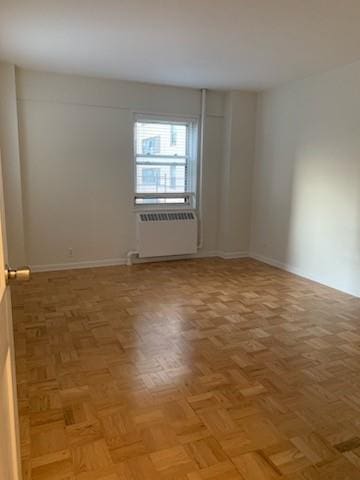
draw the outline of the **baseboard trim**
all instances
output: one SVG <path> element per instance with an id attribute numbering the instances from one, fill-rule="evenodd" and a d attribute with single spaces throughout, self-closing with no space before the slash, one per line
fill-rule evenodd
<path id="1" fill-rule="evenodd" d="M 253 252 L 249 252 L 249 257 L 280 269 L 320 284 L 333 289 L 359 298 L 360 296 L 359 292 L 355 290 L 350 289 L 340 288 L 321 278 L 313 274 L 304 271 L 287 263 L 281 262 L 275 259 L 268 257 Z"/>
<path id="2" fill-rule="evenodd" d="M 186 260 L 200 258 L 209 258 L 218 256 L 218 252 L 214 251 L 204 251 L 193 254 L 177 255 L 170 256 L 150 257 L 143 258 L 135 257 L 131 260 L 133 265 L 147 263 L 153 263 L 173 261 L 180 260 Z"/>
<path id="3" fill-rule="evenodd" d="M 109 266 L 117 266 L 126 264 L 126 258 L 118 258 L 116 259 L 108 259 L 91 261 L 71 262 L 59 264 L 32 265 L 29 266 L 33 272 L 41 272 L 56 271 L 77 269 L 98 267 Z"/>
<path id="4" fill-rule="evenodd" d="M 118 266 L 127 264 L 127 258 L 116 258 L 114 259 L 109 259 L 89 261 L 71 262 L 56 264 L 30 265 L 31 270 L 34 272 L 42 272 L 57 271 L 99 267 L 110 266 Z M 223 259 L 229 259 L 244 258 L 249 256 L 248 252 L 240 251 L 231 252 L 215 251 L 201 251 L 195 254 L 178 256 L 160 257 L 141 259 L 135 259 L 134 264 L 144 263 L 165 261 L 182 260 L 196 258 L 204 258 L 219 257 Z"/>
<path id="5" fill-rule="evenodd" d="M 219 251 L 216 255 L 223 259 L 230 259 L 245 258 L 249 257 L 249 253 L 245 251 L 239 251 L 229 252 Z"/>
<path id="6" fill-rule="evenodd" d="M 291 265 L 281 262 L 269 257 L 264 256 L 253 252 L 249 252 L 249 257 L 251 258 L 267 264 L 292 273 L 297 274 L 300 276 L 305 276 L 299 274 L 296 268 L 291 266 Z"/>
<path id="7" fill-rule="evenodd" d="M 89 261 L 69 262 L 58 264 L 30 265 L 30 267 L 33 272 L 43 272 L 67 270 L 87 268 L 92 268 L 108 266 L 119 266 L 127 264 L 127 258 L 117 258 L 113 259 L 109 259 Z M 138 259 L 134 260 L 134 264 L 154 262 L 166 261 L 196 258 L 206 258 L 219 256 L 218 251 L 203 251 L 195 254 L 178 256 L 161 257 Z"/>

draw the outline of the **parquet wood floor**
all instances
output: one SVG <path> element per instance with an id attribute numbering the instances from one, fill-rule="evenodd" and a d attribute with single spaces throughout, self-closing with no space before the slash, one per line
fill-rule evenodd
<path id="1" fill-rule="evenodd" d="M 353 480 L 360 478 L 360 300 L 252 260 L 197 260 L 33 274 L 33 282 L 13 287 L 13 297 L 22 451 L 25 480 Z"/>

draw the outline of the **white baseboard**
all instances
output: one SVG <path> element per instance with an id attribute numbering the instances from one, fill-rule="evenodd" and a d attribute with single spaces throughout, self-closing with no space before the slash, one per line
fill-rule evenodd
<path id="1" fill-rule="evenodd" d="M 223 259 L 231 259 L 244 258 L 249 257 L 249 256 L 248 252 L 244 251 L 226 252 L 222 251 L 218 251 L 216 255 Z"/>
<path id="2" fill-rule="evenodd" d="M 296 268 L 286 263 L 281 262 L 269 257 L 264 256 L 253 252 L 249 252 L 249 257 L 259 261 L 286 271 L 302 276 L 304 276 L 299 274 Z"/>
<path id="3" fill-rule="evenodd" d="M 133 261 L 134 265 L 138 264 L 147 263 L 154 263 L 179 260 L 183 260 L 200 258 L 204 258 L 217 257 L 218 255 L 218 251 L 203 251 L 193 254 L 178 255 L 172 256 L 150 257 L 143 258 L 135 257 L 134 256 Z"/>
<path id="4" fill-rule="evenodd" d="M 288 272 L 299 276 L 323 285 L 345 293 L 353 296 L 360 297 L 359 291 L 352 289 L 346 288 L 342 288 L 317 275 L 312 273 L 306 272 L 290 264 L 278 261 L 278 260 L 268 257 L 253 252 L 249 252 L 249 257 L 270 265 Z"/>
<path id="5" fill-rule="evenodd" d="M 209 251 L 201 251 L 195 254 L 176 256 L 169 256 L 139 259 L 135 259 L 134 264 L 138 263 L 157 262 L 166 261 L 181 260 L 199 258 L 205 258 L 218 257 L 224 259 L 230 259 L 243 258 L 248 257 L 248 253 L 240 251 L 236 252 Z"/>
<path id="6" fill-rule="evenodd" d="M 204 258 L 215 257 L 219 256 L 217 251 L 201 251 L 193 255 L 193 258 Z"/>
<path id="7" fill-rule="evenodd" d="M 68 262 L 59 264 L 32 265 L 29 266 L 33 272 L 40 272 L 55 271 L 77 269 L 97 267 L 108 266 L 126 265 L 126 259 L 122 258 L 117 258 L 115 259 L 109 259 L 89 261 L 72 262 Z"/>
<path id="8" fill-rule="evenodd" d="M 56 271 L 98 267 L 126 265 L 127 263 L 127 258 L 116 258 L 114 259 L 109 259 L 88 261 L 72 262 L 67 262 L 56 264 L 30 265 L 30 267 L 33 272 L 41 272 Z M 205 251 L 190 255 L 177 256 L 165 257 L 161 257 L 141 259 L 137 259 L 134 263 L 144 263 L 160 261 L 170 261 L 176 259 L 206 258 L 219 256 L 217 251 Z"/>
<path id="9" fill-rule="evenodd" d="M 267 264 L 288 272 L 299 276 L 322 284 L 331 287 L 331 285 L 328 285 L 322 281 L 321 282 L 317 276 L 304 271 L 287 263 L 278 261 L 278 260 L 255 253 L 249 253 L 249 257 Z"/>
<path id="10" fill-rule="evenodd" d="M 116 258 L 114 259 L 109 259 L 89 261 L 72 262 L 68 262 L 56 264 L 30 265 L 31 270 L 34 272 L 39 272 L 56 271 L 98 267 L 126 265 L 128 260 L 125 258 Z M 236 252 L 210 251 L 202 251 L 195 254 L 179 256 L 161 257 L 141 259 L 136 259 L 134 264 L 141 263 L 167 261 L 196 258 L 202 258 L 219 257 L 223 259 L 232 259 L 248 257 L 248 253 L 240 251 Z"/>

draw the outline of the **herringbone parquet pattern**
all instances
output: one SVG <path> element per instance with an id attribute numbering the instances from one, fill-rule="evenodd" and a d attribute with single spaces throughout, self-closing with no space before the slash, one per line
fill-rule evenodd
<path id="1" fill-rule="evenodd" d="M 35 274 L 31 283 L 14 287 L 13 297 L 24 480 L 276 480 L 360 480 L 360 300 L 251 260 L 230 260 L 208 259 L 142 265 Z"/>

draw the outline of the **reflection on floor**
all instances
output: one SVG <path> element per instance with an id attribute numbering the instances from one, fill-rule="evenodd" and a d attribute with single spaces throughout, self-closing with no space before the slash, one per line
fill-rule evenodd
<path id="1" fill-rule="evenodd" d="M 207 259 L 141 265 L 34 274 L 32 282 L 13 288 L 15 334 L 24 480 L 143 480 L 174 479 L 179 480 L 356 479 L 360 479 L 360 300 L 251 260 L 232 260 Z"/>

